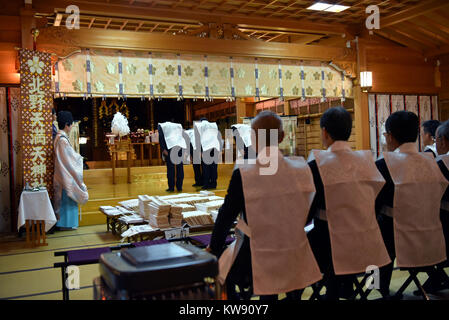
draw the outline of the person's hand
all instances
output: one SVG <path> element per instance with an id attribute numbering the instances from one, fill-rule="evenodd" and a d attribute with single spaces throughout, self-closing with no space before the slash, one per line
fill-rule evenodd
<path id="1" fill-rule="evenodd" d="M 210 247 L 209 246 L 205 248 L 205 251 L 211 253 L 212 251 Z"/>
<path id="2" fill-rule="evenodd" d="M 168 156 L 168 152 L 169 151 L 165 150 L 161 153 L 165 156 Z"/>

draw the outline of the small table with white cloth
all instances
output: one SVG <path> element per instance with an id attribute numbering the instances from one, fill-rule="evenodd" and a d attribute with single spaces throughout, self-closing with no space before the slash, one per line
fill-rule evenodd
<path id="1" fill-rule="evenodd" d="M 57 220 L 46 189 L 36 191 L 23 191 L 20 198 L 18 214 L 18 229 L 24 225 L 26 226 L 27 245 L 36 246 L 43 246 L 48 245 L 46 242 L 46 232 L 51 229 L 52 226 L 56 224 Z"/>

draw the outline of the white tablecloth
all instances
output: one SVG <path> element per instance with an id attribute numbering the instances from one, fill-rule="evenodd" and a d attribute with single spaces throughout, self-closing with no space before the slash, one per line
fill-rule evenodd
<path id="1" fill-rule="evenodd" d="M 52 226 L 56 224 L 57 220 L 51 203 L 48 194 L 47 190 L 41 190 L 39 191 L 23 191 L 21 195 L 18 213 L 18 229 L 25 224 L 25 220 L 45 220 L 45 231 L 47 232 Z"/>

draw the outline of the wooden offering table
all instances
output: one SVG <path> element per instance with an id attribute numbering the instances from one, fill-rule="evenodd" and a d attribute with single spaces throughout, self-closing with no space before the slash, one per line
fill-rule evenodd
<path id="1" fill-rule="evenodd" d="M 113 184 L 116 184 L 115 174 L 116 162 L 118 159 L 118 152 L 126 152 L 127 156 L 127 183 L 131 183 L 131 176 L 130 172 L 131 164 L 131 160 L 134 154 L 134 149 L 129 139 L 121 139 L 123 140 L 114 141 L 113 145 L 108 141 L 109 152 L 111 156 L 112 168 L 112 180 Z"/>

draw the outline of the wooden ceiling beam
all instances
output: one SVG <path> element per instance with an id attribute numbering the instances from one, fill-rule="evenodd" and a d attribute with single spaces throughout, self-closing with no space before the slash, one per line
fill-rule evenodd
<path id="1" fill-rule="evenodd" d="M 88 26 L 88 29 L 90 29 L 95 21 L 95 18 L 92 18 Z"/>
<path id="2" fill-rule="evenodd" d="M 104 3 L 98 1 L 74 0 L 33 0 L 33 6 L 37 12 L 44 13 L 65 12 L 65 8 L 69 5 L 77 5 L 80 9 L 81 13 L 93 13 L 124 18 L 138 18 L 148 20 L 152 18 L 169 19 L 173 21 L 193 22 L 196 23 L 200 22 L 238 25 L 243 27 L 247 26 L 260 27 L 268 27 L 280 29 L 291 29 L 299 31 L 312 32 L 320 32 L 330 34 L 337 34 L 350 33 L 349 28 L 344 24 L 335 23 L 333 24 L 308 22 L 291 19 L 281 19 L 253 17 L 247 15 L 230 13 L 225 15 L 212 12 L 202 12 L 190 10 L 176 9 L 167 9 L 151 8 L 139 6 L 135 3 L 133 6 L 110 3 L 106 7 Z"/>
<path id="3" fill-rule="evenodd" d="M 107 48 L 121 50 L 131 50 L 191 53 L 215 55 L 236 56 L 265 57 L 277 58 L 328 61 L 334 60 L 341 61 L 355 61 L 355 53 L 353 49 L 286 43 L 266 42 L 254 40 L 230 40 L 201 38 L 178 35 L 171 35 L 159 33 L 149 33 L 129 31 L 94 29 L 69 30 L 64 28 L 50 27 L 41 30 L 38 40 L 38 49 L 50 48 L 54 51 L 58 48 L 65 48 L 69 45 L 73 47 L 86 48 Z"/>
<path id="4" fill-rule="evenodd" d="M 388 39 L 391 40 L 408 47 L 413 50 L 420 52 L 418 53 L 423 53 L 425 49 L 425 46 L 421 43 L 415 41 L 405 36 L 390 29 L 386 30 L 380 29 L 381 30 L 376 30 L 375 33 Z"/>
<path id="5" fill-rule="evenodd" d="M 390 15 L 383 18 L 381 15 L 380 22 L 380 27 L 381 29 L 392 26 L 397 24 L 417 17 L 439 9 L 445 7 L 449 6 L 449 1 L 445 0 L 428 0 L 426 1 L 422 1 L 417 5 L 411 7 L 407 7 L 407 8 L 399 12 Z"/>
<path id="6" fill-rule="evenodd" d="M 435 34 L 447 41 L 449 41 L 449 28 L 436 24 L 429 20 L 428 21 L 426 17 L 420 17 L 418 18 L 410 21 L 410 23 L 414 24 L 420 27 L 428 32 L 427 34 Z"/>
<path id="7" fill-rule="evenodd" d="M 434 39 L 421 34 L 415 30 L 414 30 L 407 26 L 402 24 L 398 24 L 393 28 L 396 32 L 400 33 L 409 38 L 417 42 L 419 42 L 424 44 L 428 47 L 433 48 L 437 48 L 439 44 L 441 46 L 441 42 L 434 40 Z"/>

